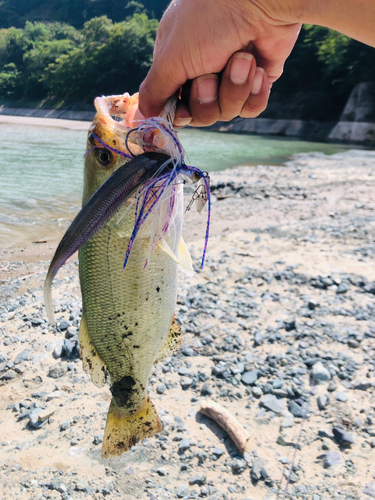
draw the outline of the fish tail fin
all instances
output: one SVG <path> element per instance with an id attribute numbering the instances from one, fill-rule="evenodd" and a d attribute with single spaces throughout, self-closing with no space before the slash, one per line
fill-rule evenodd
<path id="1" fill-rule="evenodd" d="M 46 277 L 44 285 L 44 302 L 47 316 L 50 324 L 52 325 L 55 323 L 53 307 L 52 300 L 52 287 L 53 275 L 49 270 Z"/>
<path id="2" fill-rule="evenodd" d="M 162 430 L 162 425 L 152 402 L 147 395 L 145 403 L 136 413 L 129 415 L 129 412 L 118 407 L 114 399 L 112 399 L 108 413 L 102 448 L 102 459 L 118 456 L 127 451 L 138 442 L 159 432 Z"/>

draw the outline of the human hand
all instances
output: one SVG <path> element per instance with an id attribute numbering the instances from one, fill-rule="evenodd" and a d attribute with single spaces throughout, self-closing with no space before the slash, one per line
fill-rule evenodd
<path id="1" fill-rule="evenodd" d="M 192 80 L 188 107 L 180 101 L 176 113 L 175 126 L 184 126 L 188 124 L 196 126 L 208 126 L 219 120 L 227 121 L 237 116 L 248 118 L 257 117 L 267 106 L 270 86 L 282 73 L 285 60 L 291 52 L 299 33 L 301 24 L 283 20 L 283 12 L 276 12 L 270 0 L 263 0 L 262 4 L 255 0 L 176 0 L 169 6 L 160 23 L 154 51 L 154 62 L 145 81 L 141 84 L 139 103 L 141 113 L 147 117 L 158 115 L 169 97 L 181 88 L 188 80 Z"/>

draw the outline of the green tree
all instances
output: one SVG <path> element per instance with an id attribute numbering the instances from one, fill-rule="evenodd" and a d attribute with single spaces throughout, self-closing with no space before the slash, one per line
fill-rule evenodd
<path id="1" fill-rule="evenodd" d="M 85 39 L 81 47 L 66 55 L 60 57 L 48 66 L 46 73 L 46 81 L 50 93 L 79 99 L 90 98 L 104 94 L 123 93 L 124 91 L 135 92 L 151 65 L 153 48 L 158 22 L 150 19 L 144 14 L 135 14 L 130 20 L 113 24 L 107 17 L 95 18 L 85 24 L 83 31 Z"/>

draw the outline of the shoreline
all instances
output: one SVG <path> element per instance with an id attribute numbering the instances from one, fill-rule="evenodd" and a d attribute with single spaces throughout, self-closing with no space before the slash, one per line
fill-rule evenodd
<path id="1" fill-rule="evenodd" d="M 65 129 L 81 131 L 87 131 L 92 122 L 90 121 L 85 121 L 66 119 L 52 118 L 36 117 L 13 115 L 6 115 L 0 114 L 0 124 L 12 124 L 16 125 L 39 126 L 61 128 Z"/>

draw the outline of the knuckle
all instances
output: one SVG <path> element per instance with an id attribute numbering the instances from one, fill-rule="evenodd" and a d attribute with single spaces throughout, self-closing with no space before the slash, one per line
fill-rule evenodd
<path id="1" fill-rule="evenodd" d="M 266 105 L 261 105 L 263 106 L 257 105 L 245 105 L 240 114 L 241 118 L 254 118 L 258 116 L 260 114 L 266 109 Z"/>
<path id="2" fill-rule="evenodd" d="M 222 94 L 220 97 L 220 104 L 222 108 L 233 108 L 237 109 L 242 108 L 247 97 L 243 98 L 237 98 L 233 96 L 231 96 L 227 94 Z"/>

